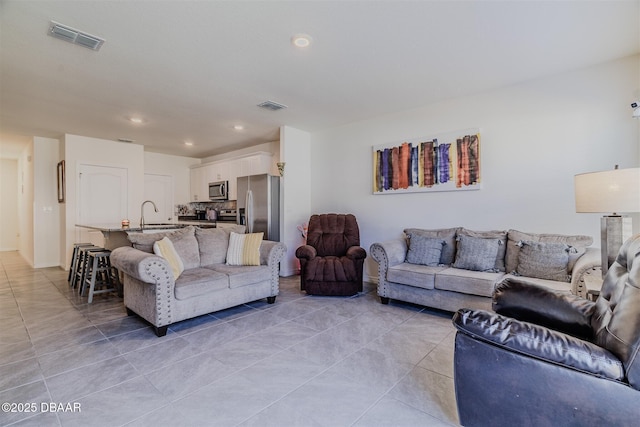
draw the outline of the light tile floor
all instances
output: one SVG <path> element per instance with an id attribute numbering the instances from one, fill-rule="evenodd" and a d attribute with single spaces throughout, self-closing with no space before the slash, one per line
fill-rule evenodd
<path id="1" fill-rule="evenodd" d="M 0 403 L 14 403 L 9 412 L 0 412 L 0 425 L 73 426 L 441 426 L 458 425 L 452 367 L 454 332 L 450 315 L 395 301 L 388 305 L 381 305 L 373 285 L 367 283 L 365 292 L 353 297 L 313 297 L 299 291 L 299 277 L 283 278 L 275 305 L 260 301 L 174 324 L 164 338 L 157 338 L 150 327 L 139 318 L 127 316 L 121 298 L 111 294 L 97 295 L 91 305 L 68 288 L 67 273 L 59 268 L 31 269 L 17 252 L 0 252 Z M 80 411 L 58 411 L 64 409 L 79 407 Z"/>

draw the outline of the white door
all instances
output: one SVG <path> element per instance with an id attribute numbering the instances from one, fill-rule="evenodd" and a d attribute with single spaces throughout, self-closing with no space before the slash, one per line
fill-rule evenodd
<path id="1" fill-rule="evenodd" d="M 122 219 L 128 218 L 128 170 L 124 168 L 80 164 L 78 179 L 79 184 L 77 224 L 92 225 L 115 226 L 120 224 Z M 79 242 L 90 242 L 100 245 L 104 243 L 100 232 L 90 232 L 85 229 L 80 229 Z"/>
<path id="2" fill-rule="evenodd" d="M 150 203 L 144 206 L 144 216 L 146 224 L 161 223 L 173 220 L 173 176 L 167 175 L 145 174 L 144 193 L 144 200 L 150 200 L 154 202 L 158 209 L 157 214 L 154 210 Z"/>

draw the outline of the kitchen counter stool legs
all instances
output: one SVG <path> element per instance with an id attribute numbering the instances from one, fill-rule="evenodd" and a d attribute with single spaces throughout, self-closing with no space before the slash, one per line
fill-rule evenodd
<path id="1" fill-rule="evenodd" d="M 84 297 L 84 291 L 88 288 L 88 303 L 92 303 L 95 294 L 117 291 L 118 271 L 110 265 L 110 255 L 111 251 L 103 249 L 100 251 L 88 251 L 87 256 L 85 278 L 82 284 L 80 295 Z"/>
<path id="2" fill-rule="evenodd" d="M 70 287 L 74 287 L 72 278 L 73 279 L 77 270 L 78 260 L 79 248 L 93 246 L 93 243 L 75 243 L 73 249 L 72 257 L 69 268 L 68 280 Z"/>
<path id="3" fill-rule="evenodd" d="M 69 276 L 69 283 L 71 288 L 81 287 L 86 258 L 86 254 L 89 249 L 97 248 L 96 246 L 90 243 L 79 243 L 74 245 L 72 260 Z"/>

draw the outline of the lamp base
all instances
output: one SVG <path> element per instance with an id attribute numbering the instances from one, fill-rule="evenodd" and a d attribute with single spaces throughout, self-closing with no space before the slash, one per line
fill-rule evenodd
<path id="1" fill-rule="evenodd" d="M 609 267 L 615 260 L 618 254 L 620 248 L 625 241 L 632 236 L 632 218 L 627 216 L 612 215 L 601 217 L 601 264 L 603 278 L 606 274 Z"/>

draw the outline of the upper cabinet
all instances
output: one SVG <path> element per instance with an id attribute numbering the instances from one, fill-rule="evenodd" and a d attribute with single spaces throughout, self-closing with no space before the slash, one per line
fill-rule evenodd
<path id="1" fill-rule="evenodd" d="M 205 202 L 209 200 L 208 195 L 208 182 L 225 181 L 229 181 L 229 188 L 228 192 L 230 200 L 237 200 L 237 185 L 236 181 L 238 177 L 267 173 L 271 173 L 273 157 L 271 153 L 265 152 L 260 152 L 245 156 L 198 165 L 191 167 L 191 193 L 190 200 L 194 202 Z"/>
<path id="2" fill-rule="evenodd" d="M 196 166 L 192 166 L 190 172 L 190 201 L 197 202 L 208 201 L 208 180 L 205 166 L 200 165 Z"/>

